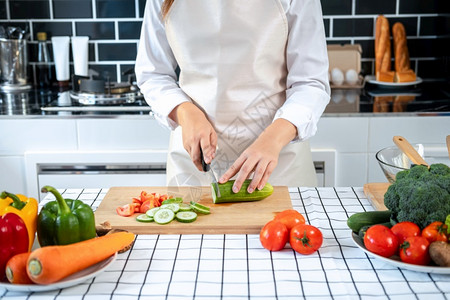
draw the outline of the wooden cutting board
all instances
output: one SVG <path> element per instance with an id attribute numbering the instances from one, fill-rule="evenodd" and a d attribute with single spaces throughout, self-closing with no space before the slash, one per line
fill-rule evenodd
<path id="1" fill-rule="evenodd" d="M 368 183 L 363 186 L 363 189 L 364 193 L 371 204 L 375 209 L 376 210 L 387 210 L 386 206 L 384 204 L 384 195 L 389 187 L 390 183 Z"/>
<path id="2" fill-rule="evenodd" d="M 97 225 L 107 221 L 111 224 L 112 228 L 123 229 L 130 231 L 136 234 L 258 234 L 263 226 L 279 212 L 288 209 L 292 209 L 292 203 L 287 186 L 275 186 L 274 191 L 272 195 L 260 201 L 235 203 L 213 204 L 210 187 L 164 187 L 111 187 L 95 212 L 95 219 Z M 182 197 L 184 202 L 188 203 L 193 200 L 210 207 L 212 213 L 208 215 L 203 215 L 199 214 L 197 220 L 191 223 L 180 223 L 175 220 L 170 223 L 165 225 L 161 225 L 154 223 L 145 223 L 139 222 L 135 219 L 138 213 L 131 217 L 125 217 L 119 216 L 116 212 L 116 208 L 132 202 L 133 197 L 138 198 L 142 190 L 151 193 L 153 192 L 171 195 L 175 197 Z"/>

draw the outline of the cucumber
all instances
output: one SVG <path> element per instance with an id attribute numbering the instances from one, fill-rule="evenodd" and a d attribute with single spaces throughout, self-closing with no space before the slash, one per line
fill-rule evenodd
<path id="1" fill-rule="evenodd" d="M 181 204 L 183 201 L 184 200 L 180 197 L 175 197 L 177 198 L 172 198 L 164 200 L 162 203 L 163 205 L 166 204 L 176 203 Z"/>
<path id="2" fill-rule="evenodd" d="M 169 223 L 175 218 L 175 214 L 171 209 L 165 208 L 160 208 L 154 215 L 154 221 L 159 224 L 165 224 Z"/>
<path id="3" fill-rule="evenodd" d="M 347 221 L 347 226 L 355 232 L 358 233 L 361 228 L 366 225 L 371 225 L 390 222 L 391 213 L 388 209 L 387 211 L 373 211 L 356 213 L 350 216 Z"/>
<path id="4" fill-rule="evenodd" d="M 161 208 L 159 207 L 154 207 L 148 210 L 147 210 L 146 214 L 148 214 L 146 215 L 153 218 L 155 213 Z"/>
<path id="5" fill-rule="evenodd" d="M 269 196 L 273 193 L 273 186 L 268 183 L 267 182 L 263 189 L 259 190 L 256 189 L 253 193 L 248 193 L 247 189 L 252 179 L 248 179 L 244 181 L 239 192 L 235 193 L 232 190 L 234 179 L 222 184 L 219 184 L 219 188 L 221 197 L 217 197 L 215 186 L 215 184 L 211 184 L 212 188 L 212 193 L 213 203 L 217 204 L 221 203 L 234 202 L 259 201 Z"/>
<path id="6" fill-rule="evenodd" d="M 193 202 L 191 202 L 190 206 L 191 210 L 192 210 L 197 213 L 204 214 L 210 214 L 210 208 L 203 205 Z"/>
<path id="7" fill-rule="evenodd" d="M 191 211 L 190 205 L 186 203 L 182 203 L 181 202 L 179 211 Z"/>
<path id="8" fill-rule="evenodd" d="M 175 213 L 177 213 L 179 211 L 180 207 L 178 203 L 172 203 L 168 204 L 162 204 L 160 208 L 167 208 L 171 210 Z"/>
<path id="9" fill-rule="evenodd" d="M 153 222 L 154 220 L 154 218 L 149 216 L 148 215 L 144 213 L 145 214 L 141 214 L 136 217 L 136 220 L 140 222 Z"/>
<path id="10" fill-rule="evenodd" d="M 191 211 L 179 211 L 175 216 L 176 220 L 183 223 L 189 223 L 194 221 L 197 219 L 197 215 L 195 212 Z"/>

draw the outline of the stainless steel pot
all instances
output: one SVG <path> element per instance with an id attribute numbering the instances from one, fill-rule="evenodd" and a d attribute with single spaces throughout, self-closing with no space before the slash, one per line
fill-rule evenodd
<path id="1" fill-rule="evenodd" d="M 25 39 L 8 39 L 0 38 L 0 77 L 2 90 L 20 90 L 29 86 L 27 82 L 28 55 L 27 40 Z"/>

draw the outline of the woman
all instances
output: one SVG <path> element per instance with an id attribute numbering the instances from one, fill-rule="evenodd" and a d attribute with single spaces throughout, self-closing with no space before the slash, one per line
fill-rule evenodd
<path id="1" fill-rule="evenodd" d="M 219 182 L 223 183 L 235 176 L 234 192 L 239 191 L 245 178 L 253 177 L 247 192 L 262 188 L 268 180 L 275 185 L 302 186 L 316 186 L 316 178 L 309 145 L 307 140 L 316 133 L 318 121 L 329 101 L 328 63 L 320 0 L 163 0 L 147 0 L 136 64 L 137 83 L 158 120 L 172 130 L 167 165 L 168 184 L 209 185 L 211 179 L 201 169 L 200 153 L 220 177 Z M 176 71 L 178 65 L 180 70 L 178 83 Z"/>

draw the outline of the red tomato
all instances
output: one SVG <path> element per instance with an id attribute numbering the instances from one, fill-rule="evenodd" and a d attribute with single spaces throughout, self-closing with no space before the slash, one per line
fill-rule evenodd
<path id="1" fill-rule="evenodd" d="M 372 252 L 381 256 L 386 257 L 390 257 L 397 253 L 399 245 L 398 238 L 388 227 L 383 225 L 378 224 L 370 227 L 366 232 L 364 239 L 364 244 L 367 249 Z"/>
<path id="2" fill-rule="evenodd" d="M 134 206 L 131 205 L 131 204 L 127 204 L 116 208 L 116 211 L 118 215 L 126 217 L 130 216 L 134 214 Z"/>
<path id="3" fill-rule="evenodd" d="M 425 265 L 429 264 L 430 260 L 429 251 L 428 252 L 429 247 L 429 243 L 427 239 L 421 236 L 416 237 L 410 237 L 405 240 L 400 246 L 400 258 L 403 262 L 408 263 L 420 265 Z"/>
<path id="4" fill-rule="evenodd" d="M 139 211 L 140 213 L 144 213 L 149 210 L 149 209 L 153 207 L 152 204 L 153 204 L 152 201 L 148 200 L 144 202 L 140 205 Z"/>
<path id="5" fill-rule="evenodd" d="M 421 232 L 420 227 L 416 224 L 412 222 L 406 221 L 402 222 L 400 222 L 394 225 L 391 229 L 391 230 L 397 237 L 400 244 L 404 242 L 404 241 L 407 237 L 420 236 Z"/>
<path id="6" fill-rule="evenodd" d="M 431 243 L 435 241 L 442 241 L 447 242 L 448 240 L 447 233 L 446 235 L 448 226 L 442 222 L 439 221 L 433 222 L 424 228 L 421 235 L 427 239 L 429 243 Z"/>
<path id="7" fill-rule="evenodd" d="M 290 244 L 293 249 L 297 252 L 301 254 L 308 255 L 313 253 L 318 250 L 321 246 L 323 242 L 323 236 L 320 230 L 312 225 L 304 224 L 298 224 L 291 229 L 290 236 Z"/>
<path id="8" fill-rule="evenodd" d="M 260 233 L 260 239 L 262 246 L 268 250 L 274 251 L 278 251 L 284 248 L 288 240 L 289 235 L 287 227 L 282 223 L 278 221 L 272 220 L 267 223 L 262 229 Z"/>
<path id="9" fill-rule="evenodd" d="M 302 214 L 294 210 L 287 210 L 277 214 L 273 219 L 282 222 L 287 227 L 288 231 L 292 231 L 290 230 L 295 226 L 299 224 L 305 224 L 305 219 Z"/>

